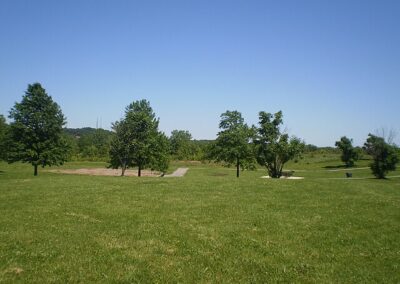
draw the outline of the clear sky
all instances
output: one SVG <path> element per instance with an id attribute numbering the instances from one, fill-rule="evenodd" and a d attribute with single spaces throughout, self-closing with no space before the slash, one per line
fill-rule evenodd
<path id="1" fill-rule="evenodd" d="M 148 99 L 160 121 L 160 127 L 168 136 L 173 129 L 189 130 L 195 139 L 212 139 L 216 137 L 220 114 L 227 110 L 239 110 L 249 124 L 257 124 L 259 111 L 275 112 L 283 110 L 285 126 L 290 133 L 318 146 L 332 146 L 343 134 L 354 139 L 355 144 L 362 145 L 368 133 L 383 127 L 400 132 L 400 1 L 303 0 L 283 1 L 222 0 L 144 1 L 93 0 L 43 1 L 1 0 L 0 5 L 0 114 L 7 115 L 14 103 L 21 100 L 28 83 L 40 82 L 61 107 L 70 127 L 96 126 L 96 119 L 101 120 L 103 128 L 109 129 L 112 122 L 121 118 L 126 105 L 135 100 Z"/>

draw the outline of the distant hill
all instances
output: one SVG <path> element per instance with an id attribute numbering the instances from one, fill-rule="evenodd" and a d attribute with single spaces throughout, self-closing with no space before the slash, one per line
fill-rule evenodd
<path id="1" fill-rule="evenodd" d="M 95 133 L 97 131 L 105 132 L 105 133 L 109 134 L 113 133 L 111 131 L 99 128 L 99 129 L 89 127 L 86 127 L 82 128 L 64 128 L 64 132 L 69 135 L 76 137 L 80 137 Z"/>

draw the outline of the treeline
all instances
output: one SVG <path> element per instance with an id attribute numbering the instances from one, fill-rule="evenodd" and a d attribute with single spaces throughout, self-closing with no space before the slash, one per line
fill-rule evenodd
<path id="1" fill-rule="evenodd" d="M 63 131 L 70 145 L 69 160 L 74 161 L 109 161 L 109 151 L 111 139 L 114 132 L 100 128 L 85 127 L 83 128 L 64 128 Z M 191 133 L 186 130 L 173 130 L 169 136 L 171 160 L 190 161 L 203 161 L 210 160 L 210 156 L 208 153 L 214 144 L 216 140 L 197 140 L 193 139 Z M 312 155 L 341 154 L 341 149 L 337 147 L 320 147 L 307 143 L 304 147 L 304 153 L 311 153 Z M 360 159 L 367 154 L 362 147 L 354 147 L 359 154 Z M 4 124 L 5 121 L 3 116 Z"/>
<path id="2" fill-rule="evenodd" d="M 63 132 L 69 144 L 69 160 L 74 161 L 103 161 L 107 162 L 110 158 L 109 154 L 112 137 L 114 133 L 111 131 L 99 128 L 83 127 L 85 128 L 64 128 Z M 194 140 L 188 130 L 173 130 L 169 138 L 171 160 L 193 161 L 203 161 L 207 159 L 207 149 L 213 142 L 213 140 Z"/>
<path id="3" fill-rule="evenodd" d="M 64 128 L 66 120 L 59 106 L 38 82 L 29 85 L 20 103 L 16 103 L 9 113 L 11 123 L 7 124 L 4 116 L 0 115 L 0 158 L 10 163 L 18 161 L 33 164 L 34 175 L 38 175 L 38 167 L 60 165 L 69 160 L 107 161 L 110 168 L 121 168 L 122 176 L 127 168 L 136 167 L 140 177 L 142 169 L 150 169 L 165 172 L 171 160 L 208 160 L 236 166 L 238 178 L 241 170 L 255 168 L 257 164 L 266 168 L 270 177 L 280 178 L 285 162 L 301 158 L 303 152 L 328 152 L 341 153 L 341 160 L 350 168 L 365 153 L 372 157 L 371 170 L 376 177 L 384 178 L 389 171 L 395 170 L 399 157 L 399 148 L 392 143 L 388 143 L 385 138 L 370 134 L 362 148 L 353 147 L 351 139 L 344 136 L 335 144 L 336 148 L 321 148 L 305 143 L 300 139 L 282 131 L 283 115 L 281 111 L 274 114 L 260 111 L 258 125 L 247 125 L 239 111 L 227 111 L 221 114 L 219 126 L 220 130 L 215 141 L 201 140 L 193 140 L 191 134 L 186 130 L 174 130 L 169 137 L 158 129 L 159 121 L 147 100 L 134 101 L 126 107 L 124 117 L 112 124 L 112 131 L 90 128 L 72 129 Z"/>
<path id="4" fill-rule="evenodd" d="M 112 135 L 112 132 L 107 130 L 101 129 L 96 129 L 88 127 L 77 129 L 68 128 L 64 128 L 63 131 L 67 139 L 69 146 L 69 160 L 103 161 L 107 161 L 109 153 L 109 148 Z"/>

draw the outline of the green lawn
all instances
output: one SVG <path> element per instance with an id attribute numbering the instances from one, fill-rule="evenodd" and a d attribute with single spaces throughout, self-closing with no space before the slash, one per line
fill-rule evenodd
<path id="1" fill-rule="evenodd" d="M 359 282 L 400 283 L 400 177 L 383 180 L 373 179 L 368 169 L 351 170 L 355 179 L 342 179 L 346 170 L 332 171 L 340 162 L 334 158 L 309 158 L 305 160 L 289 164 L 287 168 L 296 170 L 295 176 L 304 176 L 305 180 L 282 180 L 260 179 L 267 174 L 263 170 L 244 172 L 238 180 L 234 170 L 213 165 L 190 163 L 188 174 L 182 178 L 109 177 L 66 175 L 40 171 L 38 177 L 33 177 L 32 167 L 28 165 L 0 163 L 0 282 L 142 282 L 146 283 L 159 282 L 209 283 L 234 282 L 325 282 L 338 283 Z M 65 166 L 72 168 L 105 166 L 101 163 L 72 163 Z M 365 168 L 369 161 L 361 161 L 356 167 Z M 400 175 L 398 171 L 388 174 L 392 176 Z M 176 162 L 172 168 L 184 165 Z"/>

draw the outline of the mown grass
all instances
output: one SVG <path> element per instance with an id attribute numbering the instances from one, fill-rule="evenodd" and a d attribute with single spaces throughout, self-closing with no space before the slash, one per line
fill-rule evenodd
<path id="1" fill-rule="evenodd" d="M 306 160 L 290 164 L 287 168 L 296 168 L 295 175 L 305 176 L 305 180 L 272 180 L 259 178 L 267 173 L 261 170 L 245 172 L 237 180 L 234 170 L 213 165 L 190 163 L 188 173 L 184 178 L 108 177 L 57 174 L 41 171 L 38 177 L 33 177 L 31 166 L 19 164 L 11 165 L 0 163 L 0 282 L 141 282 L 145 283 L 160 282 L 215 282 L 357 282 L 399 283 L 400 279 L 400 177 L 381 180 L 373 179 L 368 169 L 352 170 L 356 174 L 369 179 L 330 179 L 344 177 L 344 171 L 328 171 L 327 166 L 341 163 L 336 161 L 309 164 Z M 89 167 L 90 163 L 73 163 L 65 167 Z M 177 162 L 173 167 L 185 165 Z M 400 175 L 398 171 L 390 175 Z"/>

